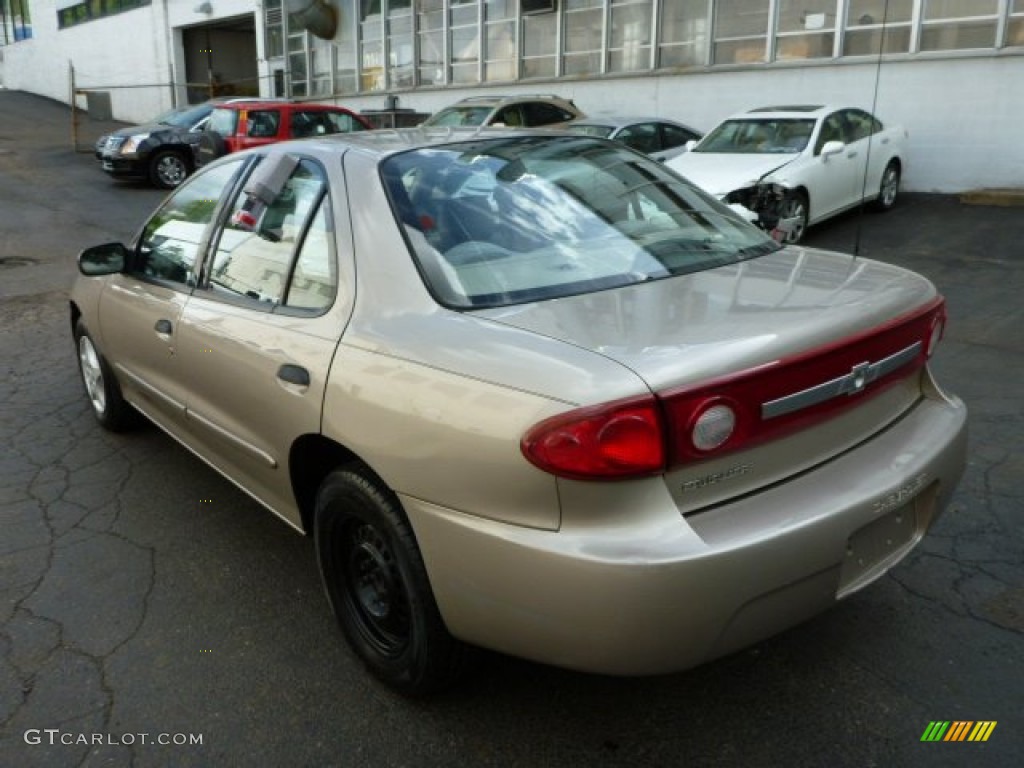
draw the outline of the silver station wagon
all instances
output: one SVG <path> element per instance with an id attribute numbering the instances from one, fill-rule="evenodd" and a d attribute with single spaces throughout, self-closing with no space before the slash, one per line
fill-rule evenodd
<path id="1" fill-rule="evenodd" d="M 645 675 L 680 670 L 739 649 L 803 620 L 877 579 L 918 544 L 952 494 L 965 462 L 966 408 L 936 385 L 928 364 L 943 334 L 946 306 L 930 281 L 904 269 L 846 255 L 779 244 L 659 163 L 611 141 L 564 133 L 422 130 L 294 141 L 231 155 L 202 170 L 170 195 L 129 245 L 105 244 L 81 252 L 70 317 L 87 397 L 101 425 L 119 431 L 144 415 L 300 532 L 312 534 L 327 596 L 352 651 L 381 679 L 406 694 L 428 693 L 455 680 L 479 646 L 563 667 L 615 675 Z"/>

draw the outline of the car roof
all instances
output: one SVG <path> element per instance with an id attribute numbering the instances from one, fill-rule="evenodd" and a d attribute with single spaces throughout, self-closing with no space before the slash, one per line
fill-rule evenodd
<path id="1" fill-rule="evenodd" d="M 230 102 L 216 105 L 219 109 L 249 110 L 255 109 L 280 107 L 286 105 L 314 111 L 323 110 L 336 110 L 350 112 L 351 110 L 343 106 L 318 103 L 314 102 L 301 102 L 292 100 L 260 98 L 262 99 L 238 99 Z"/>
<path id="2" fill-rule="evenodd" d="M 847 106 L 812 104 L 802 105 L 789 105 L 766 106 L 753 109 L 732 115 L 728 119 L 791 118 L 816 119 L 843 108 L 852 108 Z"/>
<path id="3" fill-rule="evenodd" d="M 597 125 L 613 127 L 620 127 L 639 123 L 654 122 L 671 124 L 689 128 L 685 124 L 670 118 L 648 115 L 626 116 L 595 116 L 591 115 L 583 118 L 579 118 L 570 122 L 569 125 Z"/>
<path id="4" fill-rule="evenodd" d="M 553 101 L 572 104 L 571 99 L 553 94 L 516 94 L 514 95 L 490 95 L 466 97 L 448 106 L 479 105 L 483 106 L 528 101 Z"/>
<path id="5" fill-rule="evenodd" d="M 406 151 L 428 147 L 435 147 L 475 140 L 508 137 L 541 136 L 556 139 L 571 136 L 563 132 L 538 128 L 515 129 L 500 127 L 418 127 L 398 129 L 383 129 L 350 133 L 331 134 L 292 141 L 278 142 L 258 149 L 268 152 L 287 152 L 301 146 L 303 152 L 322 154 L 333 154 L 343 149 L 352 149 L 380 158 Z"/>

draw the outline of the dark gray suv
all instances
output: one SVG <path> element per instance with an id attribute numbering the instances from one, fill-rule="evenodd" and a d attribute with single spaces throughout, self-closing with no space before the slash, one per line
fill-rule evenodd
<path id="1" fill-rule="evenodd" d="M 100 137 L 95 144 L 95 154 L 105 172 L 115 178 L 146 178 L 157 188 L 172 189 L 182 183 L 194 170 L 193 146 L 197 144 L 207 121 L 214 108 L 225 103 L 249 100 L 237 98 L 219 98 L 199 104 L 179 107 L 162 114 L 146 124 L 130 126 Z"/>

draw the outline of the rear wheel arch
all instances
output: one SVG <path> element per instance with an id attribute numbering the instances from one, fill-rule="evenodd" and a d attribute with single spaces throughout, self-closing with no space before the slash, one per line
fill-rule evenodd
<path id="1" fill-rule="evenodd" d="M 292 487 L 299 509 L 302 528 L 307 535 L 312 532 L 315 513 L 317 493 L 325 478 L 333 471 L 340 467 L 364 461 L 357 454 L 344 446 L 320 434 L 306 434 L 297 438 L 292 444 L 289 455 L 289 470 Z"/>

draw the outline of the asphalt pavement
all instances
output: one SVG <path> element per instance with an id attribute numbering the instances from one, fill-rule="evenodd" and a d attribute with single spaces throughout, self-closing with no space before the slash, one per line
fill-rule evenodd
<path id="1" fill-rule="evenodd" d="M 572 673 L 501 656 L 489 656 L 471 680 L 450 693 L 425 701 L 402 700 L 374 682 L 344 648 L 319 584 L 312 545 L 153 427 L 125 435 L 108 435 L 95 424 L 78 380 L 66 307 L 76 254 L 83 246 L 129 238 L 164 195 L 142 183 L 111 181 L 90 154 L 72 150 L 69 109 L 37 96 L 0 92 L 0 766 L 511 766 L 521 767 L 754 766 L 963 766 L 1001 768 L 1020 764 L 1024 749 L 1024 357 L 1024 208 L 963 204 L 957 196 L 907 194 L 885 215 L 852 213 L 810 231 L 807 243 L 905 265 L 930 277 L 948 298 L 949 326 L 934 363 L 943 386 L 965 398 L 970 410 L 970 460 L 952 506 L 916 551 L 879 581 L 818 618 L 757 646 L 683 674 L 645 679 L 615 679 Z M 986 742 L 926 742 L 921 739 L 932 721 L 996 722 Z M 79 144 L 86 145 L 106 127 L 82 117 Z"/>

